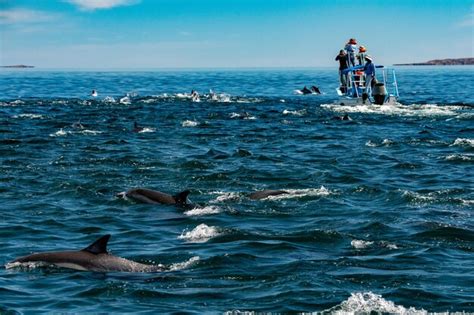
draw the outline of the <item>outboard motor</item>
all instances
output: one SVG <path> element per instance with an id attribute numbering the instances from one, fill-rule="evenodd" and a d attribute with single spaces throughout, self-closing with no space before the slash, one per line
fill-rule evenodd
<path id="1" fill-rule="evenodd" d="M 374 99 L 374 103 L 379 105 L 383 105 L 387 95 L 387 91 L 385 87 L 384 83 L 376 83 L 374 87 L 373 86 L 372 94 Z"/>

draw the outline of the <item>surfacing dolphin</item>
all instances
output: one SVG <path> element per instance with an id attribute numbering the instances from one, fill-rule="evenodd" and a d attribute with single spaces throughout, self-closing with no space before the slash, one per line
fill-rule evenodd
<path id="1" fill-rule="evenodd" d="M 253 200 L 258 200 L 267 198 L 271 196 L 275 196 L 284 194 L 288 194 L 288 192 L 287 191 L 279 190 L 261 190 L 263 191 L 258 191 L 248 194 L 248 198 L 252 199 Z"/>
<path id="2" fill-rule="evenodd" d="M 119 257 L 111 255 L 107 252 L 107 244 L 111 235 L 104 235 L 86 248 L 78 251 L 72 251 L 50 252 L 38 253 L 18 258 L 4 266 L 8 269 L 20 266 L 34 264 L 40 266 L 51 266 L 55 267 L 66 268 L 83 271 L 108 272 L 158 272 L 166 270 L 163 265 L 148 265 L 139 263 Z"/>
<path id="3" fill-rule="evenodd" d="M 180 206 L 191 206 L 188 202 L 187 196 L 189 195 L 190 191 L 188 190 L 183 191 L 173 196 L 159 191 L 148 189 L 142 188 L 138 188 L 129 190 L 123 193 L 120 193 L 116 196 L 123 197 L 128 197 L 141 202 L 152 204 L 174 204 Z"/>

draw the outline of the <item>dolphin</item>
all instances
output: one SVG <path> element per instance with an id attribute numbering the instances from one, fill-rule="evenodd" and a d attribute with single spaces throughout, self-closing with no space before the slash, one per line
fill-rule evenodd
<path id="1" fill-rule="evenodd" d="M 266 198 L 270 196 L 275 196 L 283 194 L 288 194 L 288 192 L 287 191 L 279 190 L 261 190 L 263 191 L 258 191 L 248 194 L 248 198 L 252 199 L 253 200 L 258 200 Z"/>
<path id="2" fill-rule="evenodd" d="M 83 271 L 106 272 L 158 272 L 166 270 L 163 265 L 148 265 L 139 263 L 119 257 L 111 255 L 107 252 L 107 244 L 111 235 L 108 234 L 101 237 L 84 249 L 77 251 L 69 251 L 51 252 L 37 253 L 18 258 L 7 264 L 5 268 L 13 268 L 22 264 L 36 263 L 40 266 L 52 266 Z"/>
<path id="3" fill-rule="evenodd" d="M 140 132 L 144 130 L 144 128 L 139 126 L 137 122 L 135 120 L 134 125 L 134 126 L 132 131 L 136 133 Z"/>
<path id="4" fill-rule="evenodd" d="M 183 191 L 173 196 L 162 192 L 143 188 L 129 190 L 123 193 L 118 194 L 117 196 L 125 196 L 145 203 L 156 204 L 173 204 L 181 206 L 189 206 L 187 197 L 190 192 L 189 190 Z"/>
<path id="5" fill-rule="evenodd" d="M 311 88 L 311 91 L 317 94 L 321 94 L 321 93 L 320 89 L 316 86 L 313 85 Z"/>

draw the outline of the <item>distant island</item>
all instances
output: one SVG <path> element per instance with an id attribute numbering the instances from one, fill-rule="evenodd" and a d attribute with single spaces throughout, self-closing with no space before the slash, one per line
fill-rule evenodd
<path id="1" fill-rule="evenodd" d="M 34 68 L 34 66 L 26 65 L 10 65 L 6 66 L 0 66 L 3 68 Z"/>
<path id="2" fill-rule="evenodd" d="M 396 64 L 393 65 L 397 66 L 423 66 L 428 65 L 426 66 L 433 65 L 474 65 L 474 58 L 459 58 L 455 59 L 441 59 L 431 60 L 426 62 L 416 63 Z"/>

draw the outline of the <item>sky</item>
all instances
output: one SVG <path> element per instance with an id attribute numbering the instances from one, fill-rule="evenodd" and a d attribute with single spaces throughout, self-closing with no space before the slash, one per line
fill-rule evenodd
<path id="1" fill-rule="evenodd" d="M 337 66 L 334 58 L 350 37 L 366 47 L 377 64 L 411 63 L 434 59 L 474 57 L 474 0 L 242 0 L 0 0 L 0 65 L 27 64 L 42 68 L 134 68 L 141 69 L 164 68 L 219 68 L 316 67 Z"/>

